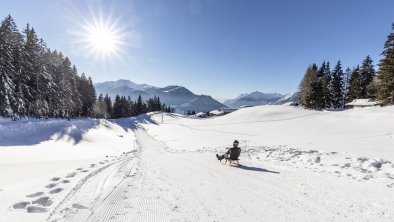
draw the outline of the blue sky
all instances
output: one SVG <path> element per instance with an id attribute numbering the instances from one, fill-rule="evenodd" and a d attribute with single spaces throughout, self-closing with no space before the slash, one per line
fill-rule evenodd
<path id="1" fill-rule="evenodd" d="M 145 83 L 157 86 L 182 85 L 199 94 L 209 94 L 216 98 L 233 98 L 241 93 L 254 91 L 288 93 L 296 90 L 307 66 L 314 62 L 319 64 L 328 59 L 333 65 L 340 58 L 344 66 L 354 66 L 362 62 L 366 55 L 370 54 L 376 63 L 394 19 L 394 0 L 369 1 L 365 0 L 232 0 L 114 0 L 110 1 L 52 0 L 1 0 L 0 14 L 3 18 L 8 14 L 12 15 L 21 30 L 28 22 L 32 25 L 50 48 L 59 50 L 69 57 L 79 70 L 91 76 L 96 83 L 108 80 L 129 79 L 138 83 Z M 116 25 L 124 35 L 122 49 L 117 56 L 109 56 L 105 59 L 88 53 L 81 43 L 83 36 L 74 34 L 86 32 L 80 25 L 84 22 L 93 22 L 93 17 L 101 17 L 105 20 L 117 21 Z"/>

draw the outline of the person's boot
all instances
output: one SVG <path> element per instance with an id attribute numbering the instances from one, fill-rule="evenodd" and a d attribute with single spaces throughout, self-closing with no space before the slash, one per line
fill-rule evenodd
<path id="1" fill-rule="evenodd" d="M 217 153 L 216 155 L 217 158 L 220 162 L 222 159 Z"/>

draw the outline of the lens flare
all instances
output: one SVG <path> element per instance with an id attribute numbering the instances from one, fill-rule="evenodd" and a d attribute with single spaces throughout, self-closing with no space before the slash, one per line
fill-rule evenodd
<path id="1" fill-rule="evenodd" d="M 100 60 L 105 62 L 110 61 L 116 58 L 121 59 L 121 55 L 126 47 L 129 45 L 128 41 L 130 33 L 126 32 L 126 26 L 120 26 L 120 17 L 115 19 L 114 20 L 110 13 L 107 17 L 100 9 L 96 14 L 90 9 L 90 17 L 82 16 L 80 20 L 76 22 L 78 29 L 71 32 L 75 36 L 76 42 L 78 47 L 81 47 L 83 52 L 87 52 L 88 57 L 93 57 Z"/>

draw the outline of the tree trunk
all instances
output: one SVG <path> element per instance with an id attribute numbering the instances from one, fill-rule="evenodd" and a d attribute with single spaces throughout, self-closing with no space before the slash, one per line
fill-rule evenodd
<path id="1" fill-rule="evenodd" d="M 394 89 L 391 93 L 391 104 L 394 104 Z"/>

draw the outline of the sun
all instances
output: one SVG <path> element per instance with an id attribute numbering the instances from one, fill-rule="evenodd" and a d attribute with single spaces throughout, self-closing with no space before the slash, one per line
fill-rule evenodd
<path id="1" fill-rule="evenodd" d="M 78 43 L 78 47 L 81 47 L 83 52 L 88 52 L 86 53 L 89 57 L 93 57 L 105 61 L 112 60 L 115 58 L 121 58 L 122 51 L 127 45 L 127 38 L 128 34 L 125 27 L 119 25 L 119 18 L 113 20 L 111 16 L 105 16 L 102 12 L 95 14 L 91 13 L 89 18 L 85 17 L 77 22 L 79 29 L 71 33 L 75 35 L 76 42 Z"/>
<path id="2" fill-rule="evenodd" d="M 87 39 L 86 40 L 90 48 L 98 53 L 103 55 L 116 53 L 118 49 L 120 44 L 121 44 L 120 37 L 117 32 L 113 30 L 109 27 L 106 27 L 102 25 L 98 24 L 91 24 L 87 29 L 86 37 Z"/>

